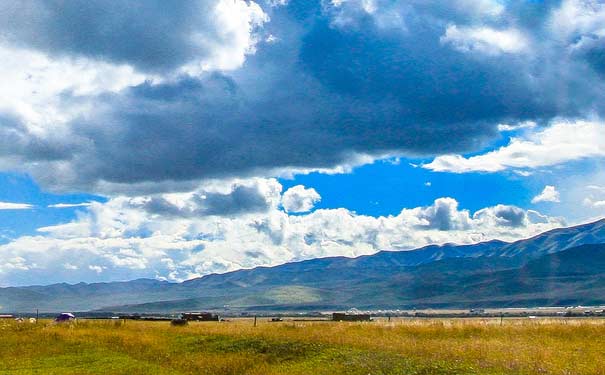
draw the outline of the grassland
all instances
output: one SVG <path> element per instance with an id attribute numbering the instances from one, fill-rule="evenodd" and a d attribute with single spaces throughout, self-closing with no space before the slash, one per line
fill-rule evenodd
<path id="1" fill-rule="evenodd" d="M 605 321 L 596 319 L 560 320 L 505 320 L 502 326 L 498 320 L 403 320 L 368 323 L 295 322 L 270 323 L 263 320 L 255 328 L 249 319 L 226 322 L 193 323 L 185 327 L 173 327 L 164 322 L 79 321 L 75 324 L 55 325 L 49 322 L 29 323 L 0 322 L 0 374 L 243 374 L 260 375 L 283 374 L 353 375 L 404 374 L 605 374 Z"/>

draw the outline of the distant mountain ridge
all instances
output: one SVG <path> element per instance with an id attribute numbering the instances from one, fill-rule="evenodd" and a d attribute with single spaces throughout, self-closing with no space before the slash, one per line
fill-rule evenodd
<path id="1" fill-rule="evenodd" d="M 353 307 L 378 308 L 443 307 L 545 305 L 564 302 L 591 303 L 605 303 L 603 291 L 605 250 L 605 219 L 588 224 L 551 230 L 531 238 L 510 243 L 495 240 L 472 245 L 433 245 L 411 251 L 382 251 L 375 254 L 356 258 L 336 257 L 315 259 L 272 267 L 264 267 L 209 275 L 179 283 L 142 279 L 125 282 L 101 283 L 57 284 L 42 286 L 0 288 L 0 312 L 49 311 L 69 310 L 74 311 L 101 310 L 120 312 L 170 312 L 188 310 L 214 309 L 253 310 L 299 310 L 336 309 Z"/>

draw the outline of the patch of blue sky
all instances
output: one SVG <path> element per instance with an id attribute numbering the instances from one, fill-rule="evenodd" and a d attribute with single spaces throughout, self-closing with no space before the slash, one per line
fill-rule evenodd
<path id="1" fill-rule="evenodd" d="M 76 212 L 84 207 L 51 208 L 50 205 L 61 204 L 79 204 L 93 201 L 106 202 L 106 198 L 96 195 L 79 193 L 67 194 L 55 194 L 43 191 L 28 175 L 15 173 L 0 173 L 0 202 L 19 203 L 32 205 L 32 209 L 8 210 L 0 210 L 0 243 L 6 242 L 11 238 L 15 238 L 24 235 L 35 235 L 37 228 L 69 222 L 76 218 Z"/>
<path id="2" fill-rule="evenodd" d="M 452 197 L 459 201 L 461 208 L 468 209 L 473 212 L 484 207 L 500 204 L 508 204 L 525 206 L 531 199 L 534 192 L 527 189 L 527 178 L 508 171 L 501 173 L 470 173 L 460 174 L 433 172 L 416 166 L 427 160 L 418 160 L 400 159 L 398 163 L 380 161 L 357 168 L 349 174 L 328 175 L 316 173 L 296 176 L 293 180 L 285 179 L 280 180 L 285 189 L 299 184 L 315 188 L 323 199 L 315 208 L 329 208 L 344 207 L 361 214 L 376 216 L 383 215 L 396 215 L 403 209 L 429 205 L 436 199 L 442 197 Z"/>

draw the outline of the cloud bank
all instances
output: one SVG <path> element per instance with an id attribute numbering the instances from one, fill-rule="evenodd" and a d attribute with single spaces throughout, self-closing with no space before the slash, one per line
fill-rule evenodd
<path id="1" fill-rule="evenodd" d="M 233 0 L 193 1 L 177 5 L 153 1 L 80 2 L 40 1 L 7 1 L 0 4 L 0 52 L 12 57 L 3 74 L 7 78 L 6 87 L 19 87 L 19 96 L 0 91 L 0 96 L 13 104 L 0 109 L 0 133 L 4 142 L 0 150 L 0 168 L 25 170 L 46 188 L 104 193 L 191 190 L 201 180 L 275 175 L 352 166 L 388 156 L 429 156 L 466 153 L 484 148 L 498 133 L 498 124 L 602 116 L 605 89 L 600 42 L 604 28 L 602 3 L 594 1 L 532 2 L 475 0 L 441 1 L 337 1 L 273 2 Z M 509 166 L 501 154 L 518 146 L 514 143 L 495 157 L 497 163 L 479 160 L 439 159 L 431 165 L 434 170 L 500 170 Z"/>

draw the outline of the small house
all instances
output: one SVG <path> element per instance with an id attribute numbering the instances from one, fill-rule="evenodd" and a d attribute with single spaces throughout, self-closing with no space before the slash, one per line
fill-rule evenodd
<path id="1" fill-rule="evenodd" d="M 371 315 L 369 314 L 361 314 L 339 313 L 333 313 L 332 316 L 332 320 L 335 321 L 350 321 L 354 322 L 361 321 L 372 321 Z"/>
<path id="2" fill-rule="evenodd" d="M 188 321 L 220 321 L 220 317 L 216 314 L 213 314 L 209 312 L 187 312 L 181 314 L 181 319 Z"/>

